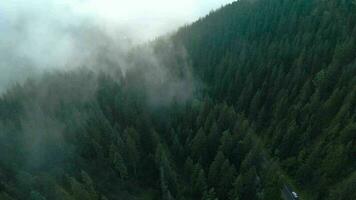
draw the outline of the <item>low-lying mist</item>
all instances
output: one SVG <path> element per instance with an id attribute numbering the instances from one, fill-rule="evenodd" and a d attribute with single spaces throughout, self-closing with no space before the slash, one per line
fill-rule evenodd
<path id="1" fill-rule="evenodd" d="M 122 0 L 112 4 L 117 6 L 117 12 L 124 12 L 127 6 L 131 7 L 133 13 L 116 13 L 114 9 L 107 6 L 114 1 L 107 1 L 108 5 L 95 0 L 82 1 L 44 0 L 31 1 L 27 0 L 0 2 L 0 108 L 4 108 L 0 114 L 0 119 L 7 118 L 6 123 L 0 123 L 0 137 L 5 145 L 9 145 L 13 134 L 21 135 L 21 153 L 18 158 L 11 158 L 23 162 L 25 168 L 39 169 L 45 167 L 54 166 L 69 156 L 63 154 L 61 149 L 71 149 L 67 141 L 73 141 L 72 131 L 67 127 L 80 127 L 87 123 L 90 110 L 95 110 L 96 104 L 105 105 L 99 96 L 112 96 L 116 103 L 140 101 L 145 103 L 150 108 L 162 107 L 173 102 L 185 102 L 191 98 L 195 89 L 190 67 L 189 59 L 183 46 L 173 43 L 168 36 L 155 39 L 160 35 L 166 33 L 181 24 L 188 17 L 183 14 L 174 12 L 170 23 L 158 25 L 149 23 L 157 19 L 143 19 L 142 14 L 136 20 L 137 14 L 132 5 L 128 5 Z M 126 100 L 122 100 L 116 95 L 123 91 Z M 122 105 L 118 108 L 133 109 L 131 105 Z M 6 160 L 6 153 L 0 155 L 0 160 Z M 108 94 L 100 95 L 106 90 L 112 87 Z M 111 81 L 116 82 L 110 86 L 105 86 Z M 143 6 L 139 6 L 137 10 L 142 11 Z M 92 7 L 98 5 L 98 10 Z M 158 1 L 165 5 L 164 1 Z M 125 118 L 129 116 L 119 116 Z"/>
<path id="2" fill-rule="evenodd" d="M 25 0 L 14 0 L 0 3 L 0 94 L 16 82 L 21 83 L 29 77 L 33 77 L 45 72 L 56 70 L 72 70 L 82 66 L 96 71 L 108 68 L 120 67 L 124 74 L 129 66 L 125 61 L 132 48 L 141 45 L 170 32 L 182 25 L 192 21 L 213 8 L 229 1 L 204 1 L 198 0 L 168 1 L 156 0 L 148 2 L 136 0 L 128 2 L 120 0 L 116 1 L 112 0 L 101 1 L 97 0 L 39 0 L 35 1 Z M 149 54 L 141 56 L 147 58 L 154 55 L 148 51 L 144 51 Z M 152 57 L 151 61 L 158 60 Z M 160 76 L 168 73 L 162 72 Z"/>
<path id="3" fill-rule="evenodd" d="M 130 114 L 145 111 L 134 109 L 143 109 L 141 104 L 150 109 L 163 108 L 174 103 L 183 103 L 192 99 L 197 84 L 193 77 L 189 58 L 183 46 L 172 41 L 168 35 L 159 37 L 191 19 L 193 15 L 167 9 L 161 16 L 171 16 L 170 23 L 158 25 L 148 22 L 158 20 L 157 16 L 147 16 L 147 20 L 141 17 L 151 13 L 143 13 L 137 18 L 136 10 L 132 15 L 126 11 L 126 18 L 112 8 L 104 15 L 107 5 L 99 9 L 100 12 L 93 12 L 93 5 L 104 5 L 95 0 L 81 1 L 40 0 L 35 2 L 24 0 L 17 0 L 0 4 L 0 26 L 0 107 L 4 109 L 0 115 L 0 119 L 8 119 L 1 125 L 0 136 L 4 144 L 16 147 L 11 141 L 12 135 L 20 135 L 22 152 L 16 157 L 10 159 L 23 163 L 24 169 L 52 168 L 72 156 L 60 152 L 71 152 L 71 142 L 75 141 L 76 131 L 89 124 L 91 120 L 106 119 L 101 112 L 112 113 L 112 118 L 119 117 L 128 124 L 134 124 L 136 116 Z M 143 3 L 137 10 L 142 11 L 149 3 Z M 119 3 L 115 3 L 119 11 L 124 12 Z M 152 12 L 157 4 L 152 4 L 148 9 Z M 189 4 L 194 1 L 183 1 L 181 6 Z M 6 153 L 0 156 L 1 160 L 7 160 Z M 106 110 L 105 106 L 112 108 L 117 110 Z M 158 1 L 166 6 L 168 2 Z M 97 110 L 98 105 L 104 106 Z M 125 1 L 118 1 L 124 5 Z"/>
<path id="4" fill-rule="evenodd" d="M 111 61 L 119 62 L 121 56 L 131 48 L 131 43 L 129 38 L 125 34 L 119 32 L 120 27 L 114 25 L 109 29 L 103 20 L 96 20 L 93 14 L 74 10 L 76 8 L 80 8 L 83 6 L 75 6 L 75 3 L 80 3 L 80 1 L 56 1 L 58 0 L 44 1 L 40 0 L 35 2 L 23 0 L 16 0 L 6 3 L 1 3 L 0 7 L 3 11 L 0 15 L 0 37 L 2 38 L 0 44 L 0 68 L 1 74 L 0 81 L 1 85 L 0 90 L 4 90 L 10 84 L 14 82 L 21 81 L 27 78 L 45 71 L 60 70 L 71 70 L 81 67 L 88 67 L 97 69 L 103 66 L 102 57 L 110 58 Z M 118 33 L 114 33 L 117 29 Z"/>
<path id="5" fill-rule="evenodd" d="M 114 115 L 129 121 L 135 121 L 135 116 L 127 116 L 123 113 L 136 113 L 132 110 L 142 103 L 150 110 L 164 107 L 176 102 L 183 103 L 191 99 L 194 93 L 196 85 L 192 75 L 189 58 L 183 46 L 173 42 L 166 36 L 154 39 L 154 37 L 169 30 L 165 28 L 153 32 L 148 28 L 140 26 L 142 33 L 133 33 L 122 24 L 111 23 L 98 15 L 82 11 L 74 11 L 69 2 L 53 1 L 39 1 L 33 2 L 21 0 L 16 0 L 14 4 L 10 3 L 0 4 L 0 8 L 5 8 L 5 12 L 0 14 L 0 85 L 0 108 L 4 108 L 0 118 L 9 119 L 6 123 L 0 124 L 0 137 L 5 145 L 15 146 L 10 141 L 13 134 L 21 135 L 21 152 L 18 158 L 11 158 L 23 163 L 24 169 L 36 169 L 51 168 L 71 156 L 61 152 L 70 152 L 76 129 L 80 130 L 82 126 L 87 126 L 90 116 L 96 121 L 105 117 L 95 118 L 98 115 L 103 115 L 100 110 L 105 112 L 106 108 L 96 109 L 97 105 L 106 105 L 114 102 L 119 105 L 110 105 L 111 108 L 116 107 L 118 111 L 106 111 L 120 113 Z M 6 153 L 0 156 L 0 160 L 6 160 Z M 95 111 L 99 113 L 90 114 Z"/>

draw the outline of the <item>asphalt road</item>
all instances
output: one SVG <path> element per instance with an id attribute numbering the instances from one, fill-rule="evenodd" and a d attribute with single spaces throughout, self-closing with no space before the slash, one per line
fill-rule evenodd
<path id="1" fill-rule="evenodd" d="M 293 190 L 289 187 L 290 186 L 284 185 L 282 191 L 281 190 L 282 194 L 282 197 L 286 200 L 300 200 L 300 198 L 295 198 L 293 194 L 292 195 Z"/>

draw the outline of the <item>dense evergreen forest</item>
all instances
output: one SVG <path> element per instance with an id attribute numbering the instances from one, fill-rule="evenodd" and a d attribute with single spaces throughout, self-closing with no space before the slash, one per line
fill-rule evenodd
<path id="1" fill-rule="evenodd" d="M 193 24 L 181 28 L 169 38 L 161 38 L 131 52 L 128 59 L 131 67 L 123 73 L 118 66 L 99 72 L 93 72 L 85 68 L 67 72 L 48 73 L 39 78 L 11 88 L 0 97 L 0 200 L 112 200 L 147 200 L 152 199 L 175 200 L 282 200 L 281 190 L 286 183 L 302 194 L 300 199 L 316 199 L 347 200 L 356 199 L 356 90 L 356 2 L 349 0 L 240 0 L 211 13 Z M 164 79 L 157 78 L 156 74 L 163 70 L 156 67 L 157 63 L 165 67 Z M 148 52 L 157 59 L 139 56 Z"/>

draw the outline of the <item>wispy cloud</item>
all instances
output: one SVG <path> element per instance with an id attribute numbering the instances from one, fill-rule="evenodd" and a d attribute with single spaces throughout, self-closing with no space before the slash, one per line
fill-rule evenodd
<path id="1" fill-rule="evenodd" d="M 153 0 L 149 1 L 139 0 L 38 0 L 10 0 L 12 1 L 0 1 L 0 91 L 7 86 L 9 82 L 18 81 L 27 77 L 35 69 L 67 69 L 90 64 L 94 65 L 96 56 L 104 51 L 117 54 L 124 52 L 134 44 L 145 42 L 173 30 L 182 25 L 193 21 L 211 10 L 232 0 Z"/>

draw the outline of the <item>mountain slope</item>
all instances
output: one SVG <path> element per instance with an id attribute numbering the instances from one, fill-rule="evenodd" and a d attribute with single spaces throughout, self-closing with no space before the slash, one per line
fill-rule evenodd
<path id="1" fill-rule="evenodd" d="M 356 131 L 355 127 L 356 111 L 356 14 L 356 6 L 352 1 L 286 0 L 269 0 L 249 1 L 238 1 L 198 21 L 190 27 L 184 27 L 178 32 L 176 40 L 184 43 L 191 56 L 196 75 L 207 83 L 207 92 L 218 101 L 227 101 L 251 120 L 271 152 L 280 159 L 283 166 L 294 179 L 308 190 L 318 193 L 319 198 L 326 198 L 327 192 L 339 182 L 355 173 L 355 143 Z"/>
<path id="2" fill-rule="evenodd" d="M 30 80 L 9 90 L 0 99 L 0 199 L 65 200 L 87 199 L 92 200 L 121 199 L 165 199 L 239 200 L 281 199 L 281 191 L 286 183 L 285 172 L 297 188 L 308 192 L 310 199 L 353 199 L 356 179 L 356 60 L 356 6 L 352 1 L 328 0 L 240 0 L 212 13 L 189 26 L 183 27 L 168 40 L 163 38 L 133 50 L 126 61 L 130 66 L 124 74 L 114 63 L 110 72 L 98 73 L 83 69 L 60 73 L 47 74 L 38 80 Z"/>

